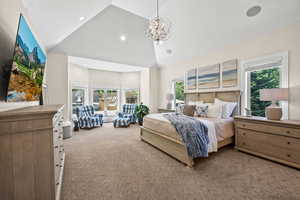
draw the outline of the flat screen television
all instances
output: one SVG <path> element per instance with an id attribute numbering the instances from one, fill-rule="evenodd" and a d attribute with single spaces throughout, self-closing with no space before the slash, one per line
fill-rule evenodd
<path id="1" fill-rule="evenodd" d="M 8 102 L 30 102 L 37 101 L 42 102 L 42 91 L 44 71 L 45 70 L 46 56 L 43 51 L 27 23 L 23 15 L 20 15 L 19 23 L 15 45 L 9 79 L 8 84 L 6 100 Z"/>

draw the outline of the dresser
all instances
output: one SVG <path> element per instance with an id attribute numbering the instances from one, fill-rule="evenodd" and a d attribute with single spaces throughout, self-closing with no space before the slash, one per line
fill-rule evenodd
<path id="1" fill-rule="evenodd" d="M 63 129 L 62 125 L 63 121 L 63 107 L 58 105 L 52 105 L 50 106 L 35 106 L 3 112 L 0 112 L 0 194 L 1 200 L 59 200 L 61 191 L 65 156 L 63 142 Z"/>
<path id="2" fill-rule="evenodd" d="M 247 117 L 239 116 L 235 117 L 236 139 L 236 144 L 235 148 L 241 151 L 256 155 L 265 158 L 300 169 L 300 121 L 276 121 L 268 120 L 264 118 L 256 117 Z"/>

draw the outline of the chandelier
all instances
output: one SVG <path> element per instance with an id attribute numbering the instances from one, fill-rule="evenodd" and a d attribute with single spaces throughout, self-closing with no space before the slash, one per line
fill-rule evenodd
<path id="1" fill-rule="evenodd" d="M 158 0 L 157 1 L 157 10 L 156 17 L 151 20 L 150 20 L 148 28 L 146 31 L 146 36 L 151 39 L 157 44 L 159 44 L 163 41 L 169 40 L 168 39 L 170 35 L 170 29 L 171 23 L 168 21 L 164 19 L 159 16 L 159 4 Z"/>

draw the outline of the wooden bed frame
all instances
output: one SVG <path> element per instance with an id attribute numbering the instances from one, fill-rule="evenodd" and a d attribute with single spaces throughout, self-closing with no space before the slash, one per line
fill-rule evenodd
<path id="1" fill-rule="evenodd" d="M 167 136 L 161 133 L 144 127 L 140 127 L 140 136 L 141 140 L 150 144 L 166 153 L 190 167 L 194 167 L 194 160 L 188 156 L 186 148 L 184 143 L 173 138 Z M 235 91 L 208 92 L 202 93 L 190 93 L 185 95 L 185 102 L 188 104 L 189 101 L 202 101 L 205 103 L 210 103 L 214 102 L 214 97 L 224 101 L 238 102 L 238 105 L 234 115 L 240 114 L 240 91 Z M 218 142 L 218 149 L 233 143 L 234 141 L 234 136 Z"/>

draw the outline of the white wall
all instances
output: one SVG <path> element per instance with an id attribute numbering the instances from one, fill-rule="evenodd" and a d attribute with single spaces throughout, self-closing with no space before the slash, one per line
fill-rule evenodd
<path id="1" fill-rule="evenodd" d="M 46 82 L 47 86 L 46 93 L 45 104 L 60 104 L 65 106 L 64 113 L 64 117 L 66 120 L 70 120 L 70 112 L 71 105 L 70 107 L 69 82 L 68 56 L 66 55 L 53 53 L 49 53 L 48 56 L 48 61 L 46 71 Z"/>
<path id="2" fill-rule="evenodd" d="M 237 45 L 228 46 L 218 50 L 207 52 L 207 56 L 202 56 L 170 65 L 161 68 L 160 79 L 160 86 L 159 105 L 164 106 L 167 104 L 165 97 L 167 93 L 171 92 L 171 83 L 173 79 L 182 77 L 187 70 L 194 68 L 217 63 L 236 58 L 240 61 L 271 54 L 285 51 L 289 51 L 289 85 L 290 89 L 289 114 L 290 119 L 300 120 L 300 46 L 300 24 L 296 24 L 273 32 L 268 34 L 258 35 L 251 40 L 245 41 Z"/>
<path id="3" fill-rule="evenodd" d="M 153 67 L 151 68 L 145 69 L 141 71 L 141 79 L 140 77 L 141 85 L 141 103 L 142 101 L 145 105 L 149 106 L 150 112 L 154 113 L 157 112 L 158 106 L 158 99 L 160 87 L 159 70 L 157 67 Z"/>

